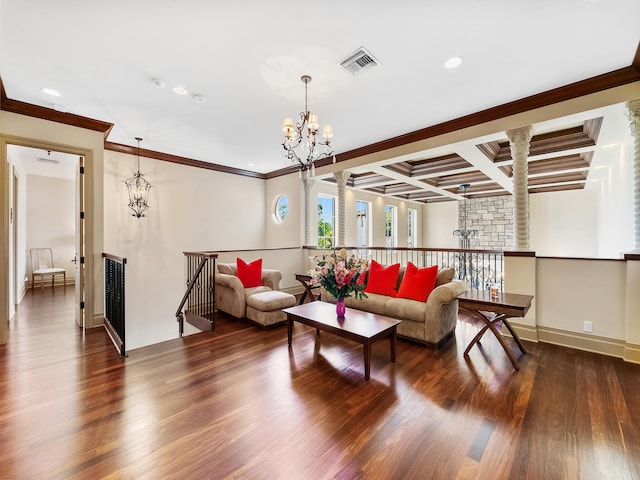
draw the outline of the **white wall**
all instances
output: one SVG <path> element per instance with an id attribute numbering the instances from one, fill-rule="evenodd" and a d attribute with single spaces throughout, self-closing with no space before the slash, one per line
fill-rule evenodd
<path id="1" fill-rule="evenodd" d="M 75 181 L 66 179 L 40 176 L 36 175 L 27 175 L 27 183 L 26 201 L 27 245 L 26 266 L 27 274 L 31 280 L 31 259 L 28 251 L 32 248 L 48 247 L 52 249 L 55 267 L 65 268 L 68 282 L 75 277 L 75 267 L 71 260 L 75 254 Z"/>
<path id="2" fill-rule="evenodd" d="M 265 181 L 265 210 L 264 214 L 266 222 L 266 248 L 279 248 L 302 245 L 304 241 L 304 216 L 305 212 L 304 199 L 304 190 L 302 181 L 296 173 L 271 179 Z M 274 203 L 279 195 L 285 195 L 288 201 L 288 213 L 283 222 L 278 223 L 273 219 Z"/>
<path id="3" fill-rule="evenodd" d="M 265 243 L 265 181 L 257 179 L 141 158 L 140 170 L 152 185 L 146 217 L 138 219 L 130 215 L 126 206 L 128 199 L 123 180 L 130 176 L 135 166 L 135 157 L 108 151 L 105 156 L 104 188 L 105 252 L 126 258 L 126 341 L 128 350 L 178 337 L 175 312 L 185 291 L 185 274 L 184 251 L 248 249 L 264 248 Z"/>
<path id="4" fill-rule="evenodd" d="M 426 248 L 458 248 L 458 243 L 457 239 L 453 237 L 453 231 L 459 228 L 458 223 L 458 201 L 449 201 L 426 204 L 422 218 L 424 219 L 422 233 L 423 231 L 423 241 L 418 244 Z"/>
<path id="5" fill-rule="evenodd" d="M 606 149 L 603 153 L 615 157 L 611 166 L 598 169 L 596 177 L 589 187 L 597 196 L 599 226 L 598 235 L 599 245 L 598 256 L 608 258 L 619 258 L 622 253 L 628 252 L 634 248 L 633 233 L 633 145 L 626 144 Z"/>
<path id="6" fill-rule="evenodd" d="M 529 195 L 530 219 L 530 248 L 539 256 L 579 257 L 594 258 L 598 256 L 598 214 L 597 197 L 592 190 L 583 189 L 535 194 Z"/>
<path id="7" fill-rule="evenodd" d="M 625 340 L 626 319 L 626 263 L 619 260 L 577 260 L 552 258 L 552 259 L 537 259 L 537 280 L 536 291 L 537 325 L 572 332 L 583 332 L 584 321 L 591 321 L 594 336 Z"/>

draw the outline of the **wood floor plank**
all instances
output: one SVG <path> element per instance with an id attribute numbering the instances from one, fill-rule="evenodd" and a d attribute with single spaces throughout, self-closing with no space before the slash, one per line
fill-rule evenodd
<path id="1" fill-rule="evenodd" d="M 365 382 L 361 345 L 295 324 L 293 346 L 288 349 L 286 327 L 262 330 L 245 322 L 218 316 L 216 334 L 202 333 L 131 351 L 128 358 L 121 358 L 101 328 L 83 334 L 74 323 L 72 289 L 45 290 L 27 297 L 9 324 L 9 343 L 0 348 L 0 478 L 5 479 L 308 479 L 558 479 L 640 478 L 640 367 L 621 360 L 546 344 L 526 343 L 527 354 L 519 357 L 520 372 L 514 370 L 497 340 L 487 335 L 466 359 L 462 353 L 481 325 L 462 312 L 454 338 L 437 351 L 406 341 L 398 341 L 396 363 L 389 361 L 388 344 L 373 344 L 370 382 Z"/>

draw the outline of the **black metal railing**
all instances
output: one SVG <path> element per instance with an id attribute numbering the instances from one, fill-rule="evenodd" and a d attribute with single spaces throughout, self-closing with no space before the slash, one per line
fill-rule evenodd
<path id="1" fill-rule="evenodd" d="M 176 312 L 176 318 L 179 324 L 179 334 L 182 338 L 184 332 L 184 321 L 203 331 L 215 332 L 215 264 L 218 254 L 211 252 L 183 252 L 185 256 L 186 267 L 187 289 Z"/>
<path id="2" fill-rule="evenodd" d="M 496 284 L 502 292 L 503 288 L 504 273 L 504 252 L 500 250 L 444 249 L 434 248 L 407 248 L 401 247 L 397 248 L 375 247 L 345 247 L 351 254 L 355 254 L 358 258 L 373 259 L 382 264 L 387 265 L 398 263 L 404 268 L 409 261 L 420 268 L 433 265 L 438 265 L 445 268 L 454 267 L 456 274 L 455 278 L 465 281 L 471 289 L 489 289 L 492 284 Z M 317 256 L 334 251 L 333 249 L 318 249 L 310 248 Z"/>
<path id="3" fill-rule="evenodd" d="M 127 262 L 126 258 L 119 257 L 112 254 L 102 253 L 104 260 L 105 282 L 104 326 L 114 345 L 122 357 L 126 356 L 126 352 L 125 333 L 126 329 L 125 320 L 125 266 Z"/>

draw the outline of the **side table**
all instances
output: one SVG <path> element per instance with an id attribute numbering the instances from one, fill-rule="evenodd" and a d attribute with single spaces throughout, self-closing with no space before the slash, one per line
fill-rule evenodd
<path id="1" fill-rule="evenodd" d="M 298 304 L 301 305 L 304 303 L 308 295 L 312 302 L 315 298 L 313 293 L 313 289 L 319 288 L 321 285 L 311 285 L 311 279 L 312 279 L 311 275 L 305 274 L 295 274 L 296 280 L 300 282 L 303 286 L 305 290 L 302 295 Z"/>
<path id="2" fill-rule="evenodd" d="M 464 352 L 464 356 L 468 358 L 468 353 L 473 345 L 479 342 L 481 338 L 487 330 L 491 330 L 505 351 L 515 370 L 519 370 L 519 366 L 511 350 L 507 345 L 502 335 L 497 329 L 495 324 L 500 321 L 505 325 L 522 353 L 526 353 L 518 336 L 507 319 L 515 317 L 524 317 L 530 308 L 534 296 L 509 293 L 499 293 L 497 297 L 493 298 L 488 290 L 472 290 L 458 296 L 459 307 L 470 311 L 483 321 L 484 325 L 478 333 L 469 344 Z M 484 312 L 490 312 L 494 314 L 491 318 Z"/>

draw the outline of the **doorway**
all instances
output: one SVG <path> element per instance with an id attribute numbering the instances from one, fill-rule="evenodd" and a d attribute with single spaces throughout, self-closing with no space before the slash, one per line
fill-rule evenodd
<path id="1" fill-rule="evenodd" d="M 13 316 L 17 306 L 27 293 L 31 276 L 31 262 L 29 252 L 31 248 L 49 247 L 53 250 L 55 266 L 66 269 L 67 285 L 56 282 L 55 289 L 74 289 L 72 282 L 84 287 L 84 220 L 78 223 L 79 211 L 84 211 L 84 170 L 81 166 L 84 156 L 60 150 L 54 146 L 37 146 L 8 143 L 5 146 L 11 174 L 9 180 L 11 193 L 9 197 L 9 264 L 6 281 L 9 288 L 9 317 Z M 83 289 L 75 287 L 77 309 L 76 318 L 79 327 L 85 328 L 84 311 L 85 302 Z M 40 294 L 42 290 L 36 288 L 31 294 Z M 51 286 L 44 293 L 51 293 Z"/>

